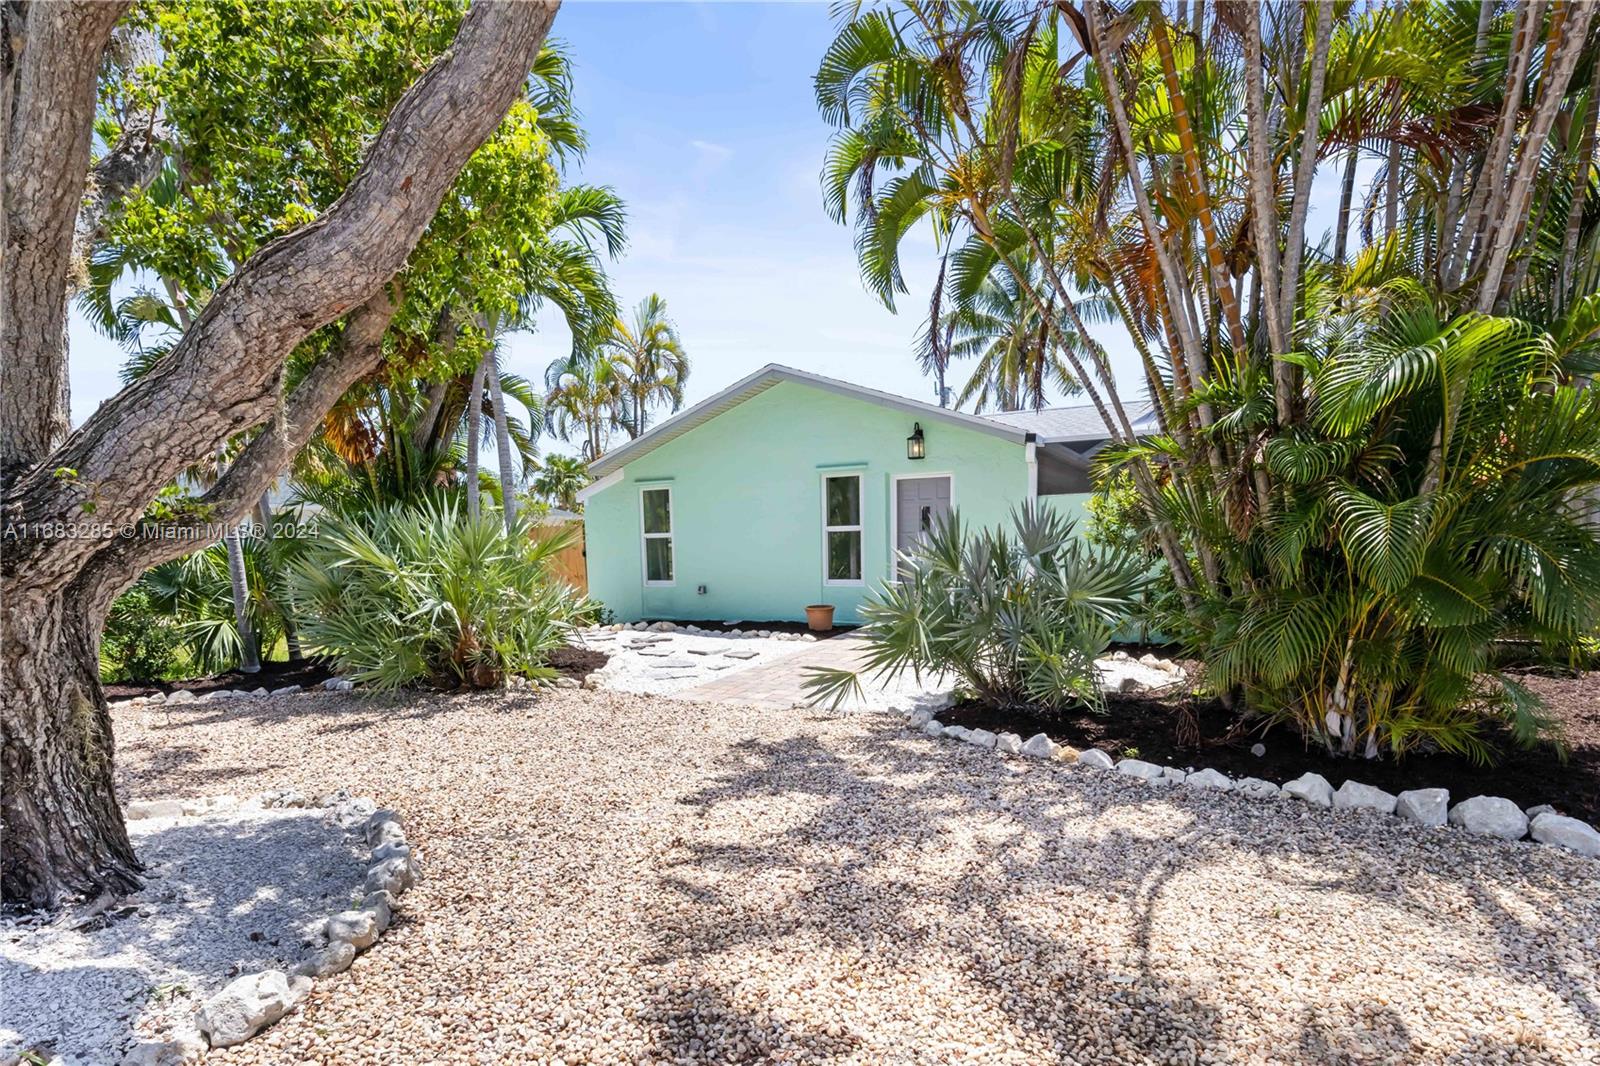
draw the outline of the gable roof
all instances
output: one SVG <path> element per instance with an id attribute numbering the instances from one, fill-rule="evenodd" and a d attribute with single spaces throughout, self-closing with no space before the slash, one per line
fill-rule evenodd
<path id="1" fill-rule="evenodd" d="M 1033 432 L 1040 442 L 1063 443 L 1099 441 L 1106 439 L 1109 435 L 1097 409 L 1092 404 L 1049 408 L 996 412 L 983 416 L 1006 425 Z M 1151 404 L 1141 403 L 1124 408 L 1137 434 L 1156 429 Z"/>
<path id="2" fill-rule="evenodd" d="M 590 474 L 598 480 L 766 390 L 782 382 L 793 382 L 906 412 L 919 419 L 947 423 L 1021 443 L 1035 439 L 1032 430 L 992 419 L 964 413 L 777 364 L 769 364 L 713 396 L 667 419 L 637 438 L 607 452 L 589 464 Z"/>

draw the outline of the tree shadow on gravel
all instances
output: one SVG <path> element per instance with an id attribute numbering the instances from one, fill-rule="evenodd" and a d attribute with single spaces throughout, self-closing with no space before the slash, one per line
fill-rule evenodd
<path id="1" fill-rule="evenodd" d="M 145 887 L 130 896 L 76 909 L 48 924 L 15 927 L 0 943 L 0 984 L 5 990 L 0 1028 L 18 1030 L 25 1046 L 46 1045 L 75 1062 L 116 1062 L 135 1037 L 134 1023 L 145 1012 L 165 1021 L 188 1020 L 201 1002 L 236 976 L 270 968 L 288 970 L 310 953 L 323 918 L 349 906 L 365 868 L 354 836 L 305 812 L 258 812 L 261 818 L 248 822 L 189 819 L 151 829 L 133 822 L 136 849 L 146 866 Z"/>
<path id="2" fill-rule="evenodd" d="M 1439 922 L 1437 885 L 1452 886 L 1471 901 L 1471 913 L 1449 919 L 1490 939 L 1479 954 L 1464 959 L 1443 944 L 1419 962 L 1438 971 L 1484 973 L 1505 952 L 1525 955 L 1524 972 L 1502 980 L 1537 982 L 1572 1005 L 1593 1035 L 1600 1036 L 1600 1010 L 1567 979 L 1572 946 L 1532 928 L 1498 901 L 1504 894 L 1537 894 L 1543 929 L 1591 930 L 1600 924 L 1600 877 L 1576 859 L 1527 863 L 1527 848 L 1390 824 L 1375 828 L 1361 813 L 1315 810 L 1273 800 L 1270 817 L 1253 799 L 1181 789 L 1160 793 L 1136 781 L 1024 760 L 910 736 L 898 724 L 867 722 L 865 736 L 825 743 L 813 734 L 775 742 L 751 740 L 730 748 L 714 781 L 680 800 L 699 814 L 695 833 L 662 858 L 661 907 L 653 916 L 660 965 L 684 971 L 662 1016 L 718 1010 L 749 1047 L 768 1047 L 737 991 L 742 976 L 729 953 L 828 958 L 882 955 L 900 965 L 960 975 L 960 995 L 1004 1014 L 1013 1028 L 1067 1061 L 1096 1052 L 1133 1061 L 1178 1059 L 1227 1044 L 1232 1028 L 1212 1005 L 1207 971 L 1247 972 L 1258 964 L 1249 944 L 1161 945 L 1154 923 L 1164 909 L 1205 904 L 1173 893 L 1193 891 L 1195 873 L 1223 867 L 1277 885 L 1361 935 L 1381 936 L 1385 922 Z M 1314 1017 L 1300 1020 L 1301 1053 L 1318 1061 L 1380 1061 L 1359 1049 L 1413 1045 L 1399 1014 L 1379 1009 L 1331 1025 Z M 1125 944 L 1061 926 L 1050 904 L 1062 897 L 1129 917 Z M 745 826 L 754 802 L 785 799 L 805 815 Z M 1486 1033 L 1475 1035 L 1472 1056 L 1509 1046 Z M 683 1053 L 668 1031 L 661 1052 Z M 1262 913 L 1259 929 L 1272 929 L 1275 915 Z M 1255 900 L 1229 900 L 1248 912 Z"/>

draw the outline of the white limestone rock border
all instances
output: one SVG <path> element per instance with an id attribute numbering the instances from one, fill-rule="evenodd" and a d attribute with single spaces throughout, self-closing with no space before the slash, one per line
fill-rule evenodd
<path id="1" fill-rule="evenodd" d="M 282 686 L 269 690 L 262 686 L 252 690 L 219 689 L 198 695 L 188 690 L 178 690 L 169 695 L 160 691 L 116 700 L 108 700 L 107 705 L 111 709 L 168 704 L 201 703 L 205 704 L 291 695 L 306 691 L 301 684 L 296 683 Z M 341 678 L 330 678 L 320 683 L 318 687 L 327 691 L 352 691 L 355 687 L 355 682 Z"/>
<path id="2" fill-rule="evenodd" d="M 1336 790 L 1324 776 L 1310 771 L 1282 785 L 1257 777 L 1232 778 L 1213 768 L 1181 769 L 1132 758 L 1116 760 L 1100 749 L 1079 751 L 1056 743 L 1044 732 L 1023 740 L 1018 734 L 943 724 L 927 708 L 916 708 L 905 715 L 908 727 L 931 738 L 956 740 L 1001 755 L 1048 761 L 1074 762 L 1088 769 L 1112 772 L 1157 787 L 1183 784 L 1197 790 L 1235 792 L 1253 800 L 1297 799 L 1313 807 L 1367 812 L 1431 828 L 1455 827 L 1467 832 L 1512 841 L 1530 840 L 1546 846 L 1561 847 L 1583 856 L 1600 859 L 1600 828 L 1559 813 L 1548 803 L 1524 810 L 1506 798 L 1479 795 L 1450 806 L 1448 789 L 1420 788 L 1395 794 L 1349 778 Z"/>
<path id="3" fill-rule="evenodd" d="M 248 798 L 242 805 L 266 808 L 323 808 L 329 820 L 349 830 L 358 826 L 371 853 L 364 879 L 351 893 L 360 903 L 328 917 L 323 926 L 324 946 L 287 973 L 274 969 L 241 975 L 202 1003 L 193 1020 L 198 1041 L 192 1035 L 189 1042 L 213 1048 L 234 1046 L 255 1037 L 298 1007 L 316 981 L 348 970 L 357 955 L 369 949 L 389 927 L 401 896 L 415 884 L 419 863 L 407 839 L 399 816 L 364 797 L 354 797 L 344 788 L 310 800 L 294 789 L 273 789 Z M 241 804 L 234 796 L 201 801 L 154 800 L 129 804 L 129 817 L 166 817 L 184 813 L 183 808 L 214 810 Z M 177 1047 L 169 1040 L 137 1043 L 123 1058 L 124 1066 L 192 1060 L 196 1046 Z"/>
<path id="4" fill-rule="evenodd" d="M 653 622 L 614 623 L 587 627 L 583 632 L 590 637 L 598 636 L 602 639 L 607 639 L 604 634 L 631 632 L 662 634 L 680 632 L 696 635 L 727 637 L 739 639 L 766 639 L 795 642 L 813 642 L 819 639 L 814 633 L 795 633 L 762 629 L 745 629 L 731 626 L 725 629 L 708 628 L 693 624 L 682 624 L 668 620 L 658 620 Z"/>

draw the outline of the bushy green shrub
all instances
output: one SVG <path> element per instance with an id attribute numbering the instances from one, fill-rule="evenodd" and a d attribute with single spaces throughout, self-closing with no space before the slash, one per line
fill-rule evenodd
<path id="1" fill-rule="evenodd" d="M 890 679 L 905 672 L 952 675 L 981 702 L 997 706 L 1031 706 L 1055 711 L 1078 703 L 1100 708 L 1103 701 L 1094 662 L 1134 605 L 1145 581 L 1142 561 L 1123 552 L 1091 546 L 1074 535 L 1074 524 L 1050 510 L 1025 506 L 1012 514 L 1011 529 L 965 531 L 957 514 L 937 524 L 924 543 L 901 559 L 902 579 L 873 592 L 861 609 L 867 648 L 861 671 Z M 860 689 L 856 671 L 813 669 L 807 685 L 815 701 L 839 704 Z"/>
<path id="2" fill-rule="evenodd" d="M 509 673 L 532 678 L 554 675 L 545 664 L 548 653 L 563 644 L 574 622 L 588 608 L 587 602 L 549 574 L 549 560 L 568 543 L 568 536 L 533 539 L 523 521 L 507 532 L 500 512 L 487 509 L 474 521 L 453 501 L 432 501 L 412 507 L 377 508 L 362 515 L 326 517 L 291 565 L 290 584 L 306 650 L 334 659 L 342 673 L 380 692 L 423 681 L 450 682 L 483 688 L 499 684 Z"/>
<path id="3" fill-rule="evenodd" d="M 1560 733 L 1534 694 L 1497 666 L 1507 647 L 1565 657 L 1600 624 L 1600 548 L 1590 495 L 1600 483 L 1600 394 L 1574 377 L 1600 318 L 1600 297 L 1553 331 L 1516 318 L 1469 314 L 1449 319 L 1409 289 L 1389 288 L 1381 320 L 1350 313 L 1323 317 L 1296 362 L 1305 375 L 1311 417 L 1291 430 L 1271 430 L 1271 382 L 1263 381 L 1231 397 L 1216 389 L 1207 398 L 1236 425 L 1257 418 L 1262 465 L 1280 490 L 1267 510 L 1233 530 L 1217 514 L 1186 507 L 1172 490 L 1167 520 L 1189 531 L 1196 567 L 1217 575 L 1194 606 L 1172 609 L 1159 624 L 1206 662 L 1208 682 L 1216 691 L 1241 695 L 1250 710 L 1293 725 L 1332 752 L 1369 757 L 1438 749 L 1486 763 L 1492 756 L 1490 722 L 1498 722 L 1523 746 Z M 1159 437 L 1140 447 L 1153 457 L 1171 451 L 1172 440 Z"/>
<path id="4" fill-rule="evenodd" d="M 101 644 L 101 680 L 106 683 L 163 680 L 173 675 L 182 660 L 180 652 L 181 635 L 168 617 L 153 604 L 149 589 L 141 583 L 133 586 L 115 601 L 108 615 Z"/>

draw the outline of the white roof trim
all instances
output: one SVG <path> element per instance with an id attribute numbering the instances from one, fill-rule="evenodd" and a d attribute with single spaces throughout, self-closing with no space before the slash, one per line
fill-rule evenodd
<path id="1" fill-rule="evenodd" d="M 594 495 L 608 488 L 622 480 L 625 472 L 623 468 L 618 468 L 610 473 L 598 478 L 582 488 L 575 495 L 577 502 L 584 503 Z"/>
<path id="2" fill-rule="evenodd" d="M 906 412 L 917 418 L 943 422 L 1020 443 L 1033 439 L 1031 432 L 987 419 L 776 364 L 769 364 L 711 397 L 669 418 L 639 437 L 604 454 L 589 465 L 590 472 L 601 478 L 620 470 L 624 464 L 650 452 L 773 386 L 783 382 L 793 382 Z"/>

